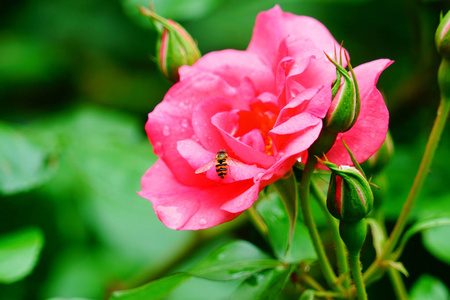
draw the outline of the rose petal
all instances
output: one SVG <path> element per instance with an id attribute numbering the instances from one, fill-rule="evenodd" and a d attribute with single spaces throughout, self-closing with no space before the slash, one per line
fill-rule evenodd
<path id="1" fill-rule="evenodd" d="M 295 115 L 290 118 L 286 121 L 274 127 L 270 132 L 271 133 L 279 135 L 286 135 L 300 132 L 311 126 L 315 126 L 322 122 L 320 119 L 306 112 L 301 114 Z"/>
<path id="2" fill-rule="evenodd" d="M 160 158 L 144 175 L 141 182 L 142 186 L 142 191 L 137 194 L 151 201 L 156 214 L 161 221 L 169 228 L 180 230 L 195 230 L 207 228 L 232 220 L 236 217 L 243 211 L 236 208 L 237 206 L 230 204 L 226 207 L 236 212 L 232 213 L 220 208 L 226 203 L 242 203 L 253 202 L 256 200 L 259 187 L 250 180 L 237 182 L 232 184 L 217 184 L 207 188 L 186 186 L 180 183 L 174 176 L 166 164 Z"/>
<path id="3" fill-rule="evenodd" d="M 172 87 L 168 92 L 161 103 L 149 114 L 149 118 L 146 127 L 147 134 L 154 148 L 157 155 L 164 160 L 180 181 L 188 185 L 202 184 L 198 177 L 188 176 L 191 171 L 190 166 L 182 159 L 177 150 L 177 141 L 195 137 L 191 116 L 195 107 L 200 103 L 209 99 L 227 99 L 239 97 L 239 89 L 231 86 L 218 76 L 211 73 L 193 73 L 192 76 L 186 77 Z M 223 101 L 217 101 L 216 106 L 221 106 Z"/>
<path id="4" fill-rule="evenodd" d="M 264 92 L 274 92 L 274 85 L 275 81 L 273 72 L 261 59 L 257 54 L 246 51 L 241 51 L 228 49 L 226 50 L 211 52 L 203 56 L 201 60 L 197 61 L 192 68 L 201 71 L 208 71 L 216 74 L 227 81 L 231 86 L 239 86 L 244 79 L 247 78 L 254 84 L 257 94 Z M 184 71 L 181 71 L 182 77 Z"/>
<path id="5" fill-rule="evenodd" d="M 335 48 L 339 50 L 339 45 L 325 26 L 315 19 L 305 16 L 299 16 L 282 11 L 278 5 L 265 12 L 258 14 L 251 41 L 247 49 L 249 51 L 254 52 L 264 57 L 268 65 L 275 69 L 279 62 L 274 60 L 279 45 L 285 37 L 290 36 L 294 41 L 298 41 L 298 45 L 302 50 L 303 55 L 317 53 L 317 50 L 329 53 L 333 53 Z M 305 46 L 301 47 L 302 43 Z"/>
<path id="6" fill-rule="evenodd" d="M 276 161 L 273 157 L 257 150 L 244 143 L 236 138 L 232 135 L 229 127 L 232 122 L 230 122 L 230 118 L 233 117 L 231 113 L 226 113 L 222 112 L 217 114 L 213 117 L 212 122 L 219 130 L 228 146 L 237 157 L 242 161 L 248 164 L 256 164 L 264 168 L 268 168 Z M 238 117 L 236 113 L 234 117 Z"/>
<path id="7" fill-rule="evenodd" d="M 192 116 L 192 122 L 195 135 L 203 146 L 206 149 L 212 152 L 216 152 L 221 149 L 223 149 L 226 143 L 224 141 L 219 131 L 211 122 L 211 118 L 216 114 L 223 111 L 228 111 L 231 109 L 231 105 L 227 99 L 223 98 L 210 98 L 204 100 L 194 108 Z"/>
<path id="8" fill-rule="evenodd" d="M 266 171 L 263 169 L 259 168 L 254 165 L 248 165 L 241 162 L 235 158 L 229 153 L 229 160 L 227 161 L 228 167 L 228 173 L 224 179 L 219 178 L 215 169 L 215 158 L 218 153 L 213 153 L 206 150 L 199 144 L 192 140 L 184 140 L 178 142 L 178 149 L 181 155 L 189 164 L 193 169 L 193 173 L 201 167 L 213 162 L 209 170 L 205 173 L 207 178 L 214 182 L 227 183 L 237 181 L 252 179 L 256 174 Z M 198 174 L 195 176 L 203 176 L 202 174 Z"/>

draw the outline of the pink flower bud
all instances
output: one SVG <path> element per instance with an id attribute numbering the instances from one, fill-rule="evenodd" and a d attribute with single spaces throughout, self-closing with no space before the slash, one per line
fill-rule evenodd
<path id="1" fill-rule="evenodd" d="M 354 167 L 348 166 L 338 166 L 328 161 L 319 160 L 319 162 L 327 166 L 332 171 L 327 198 L 327 207 L 329 211 L 335 218 L 350 222 L 355 222 L 366 217 L 367 214 L 369 213 L 373 206 L 373 194 L 369 182 L 361 172 L 361 171 Z"/>
<path id="2" fill-rule="evenodd" d="M 358 86 L 347 54 L 345 54 L 351 75 L 339 64 L 327 55 L 328 59 L 336 66 L 337 78 L 332 88 L 333 96 L 332 102 L 327 114 L 326 121 L 326 128 L 330 131 L 336 133 L 345 132 L 352 128 L 358 117 L 360 109 L 360 99 Z M 344 81 L 341 83 L 341 78 Z"/>
<path id="3" fill-rule="evenodd" d="M 435 34 L 435 41 L 438 52 L 445 58 L 450 59 L 450 35 L 449 31 L 450 27 L 450 11 L 443 17 L 443 19 L 441 15 L 441 20 Z"/>
<path id="4" fill-rule="evenodd" d="M 154 23 L 159 32 L 160 37 L 157 44 L 157 62 L 160 69 L 164 76 L 170 81 L 177 82 L 179 79 L 178 69 L 183 65 L 193 65 L 201 56 L 200 52 L 195 42 L 192 38 L 182 26 L 173 20 L 163 18 L 151 10 L 141 7 L 140 6 L 141 13 L 144 15 L 149 17 Z"/>

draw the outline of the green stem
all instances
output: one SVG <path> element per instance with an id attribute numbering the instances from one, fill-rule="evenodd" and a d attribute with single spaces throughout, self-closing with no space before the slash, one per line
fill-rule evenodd
<path id="1" fill-rule="evenodd" d="M 308 275 L 305 274 L 301 276 L 300 280 L 304 282 L 307 285 L 312 288 L 318 291 L 326 291 L 314 278 Z"/>
<path id="2" fill-rule="evenodd" d="M 392 283 L 394 290 L 397 299 L 402 300 L 408 300 L 408 294 L 400 273 L 400 272 L 395 269 L 391 267 L 388 270 L 388 274 Z"/>
<path id="3" fill-rule="evenodd" d="M 327 221 L 332 231 L 332 237 L 336 245 L 336 253 L 337 263 L 338 269 L 340 274 L 344 274 L 344 278 L 343 283 L 346 290 L 349 291 L 350 286 L 348 262 L 346 249 L 344 243 L 340 237 L 339 228 L 339 224 L 337 220 L 328 212 L 326 205 L 326 200 L 323 194 L 319 190 L 316 183 L 313 180 L 311 183 L 311 192 L 316 199 L 327 219 Z"/>
<path id="4" fill-rule="evenodd" d="M 247 210 L 248 216 L 249 214 L 250 219 L 253 224 L 261 234 L 263 237 L 267 238 L 268 230 L 267 226 L 266 225 L 262 219 L 258 214 L 255 209 L 254 206 L 252 206 Z"/>
<path id="5" fill-rule="evenodd" d="M 355 253 L 349 253 L 349 262 L 352 275 L 355 286 L 358 299 L 359 300 L 367 300 L 367 296 L 363 279 L 361 271 L 360 256 L 359 252 Z"/>
<path id="6" fill-rule="evenodd" d="M 442 98 L 438 109 L 437 116 L 426 146 L 425 152 L 412 186 L 396 224 L 387 242 L 386 243 L 383 251 L 379 257 L 367 270 L 364 275 L 365 282 L 368 282 L 378 275 L 380 266 L 394 249 L 398 242 L 407 224 L 408 219 L 411 214 L 420 191 L 423 186 L 424 182 L 429 170 L 441 135 L 442 135 L 449 112 L 450 108 L 450 99 L 446 99 Z"/>
<path id="7" fill-rule="evenodd" d="M 336 275 L 334 273 L 326 254 L 313 218 L 309 197 L 309 192 L 312 174 L 315 168 L 317 162 L 314 156 L 310 155 L 305 166 L 299 189 L 300 201 L 304 222 L 307 227 L 316 252 L 319 260 L 323 275 L 328 285 L 335 291 L 341 291 L 341 287 L 337 285 Z"/>

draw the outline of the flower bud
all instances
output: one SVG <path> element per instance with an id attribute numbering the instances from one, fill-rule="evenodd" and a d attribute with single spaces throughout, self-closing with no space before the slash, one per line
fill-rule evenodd
<path id="1" fill-rule="evenodd" d="M 441 20 L 435 34 L 435 39 L 436 47 L 438 51 L 444 58 L 449 59 L 450 59 L 450 35 L 449 31 L 450 27 L 450 10 L 442 19 L 442 14 L 441 16 Z"/>
<path id="2" fill-rule="evenodd" d="M 348 166 L 337 166 L 327 161 L 318 160 L 328 167 L 332 171 L 327 198 L 327 207 L 329 211 L 335 218 L 350 222 L 355 222 L 365 217 L 370 211 L 373 205 L 373 194 L 369 182 L 361 172 L 361 171 L 354 167 Z"/>
<path id="3" fill-rule="evenodd" d="M 157 62 L 160 69 L 164 76 L 170 81 L 177 82 L 179 79 L 178 69 L 183 65 L 193 65 L 201 56 L 200 52 L 194 40 L 181 25 L 174 21 L 169 19 L 165 19 L 158 15 L 153 11 L 142 7 L 139 7 L 142 14 L 149 17 L 155 25 L 159 33 L 160 37 L 157 44 Z"/>
<path id="4" fill-rule="evenodd" d="M 331 104 L 326 117 L 326 126 L 329 131 L 337 133 L 348 131 L 355 123 L 358 117 L 360 109 L 360 99 L 358 85 L 347 55 L 345 52 L 345 56 L 352 76 L 339 64 L 327 55 L 327 58 L 336 66 L 337 78 L 332 88 L 333 96 Z M 341 78 L 343 82 L 341 84 Z"/>

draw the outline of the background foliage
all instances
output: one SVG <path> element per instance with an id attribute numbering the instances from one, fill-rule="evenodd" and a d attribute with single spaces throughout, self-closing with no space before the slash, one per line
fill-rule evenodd
<path id="1" fill-rule="evenodd" d="M 233 222 L 200 232 L 178 232 L 165 228 L 155 216 L 150 203 L 135 194 L 140 188 L 140 177 L 156 159 L 146 138 L 144 128 L 147 113 L 162 99 L 170 84 L 163 79 L 152 60 L 156 36 L 149 21 L 138 15 L 137 4 L 147 5 L 147 0 L 126 0 L 30 1 L 2 1 L 0 19 L 0 299 L 45 299 L 59 297 L 81 297 L 91 299 L 104 299 L 114 290 L 132 288 L 178 270 L 187 270 L 209 255 L 211 251 L 227 242 L 240 239 L 249 241 L 271 254 L 270 247 L 253 228 L 244 214 Z M 379 58 L 390 58 L 396 61 L 381 77 L 379 87 L 385 95 L 391 117 L 390 126 L 396 149 L 395 157 L 377 182 L 386 196 L 382 206 L 389 226 L 393 225 L 412 182 L 434 119 L 439 99 L 436 76 L 440 58 L 435 50 L 433 38 L 441 10 L 446 11 L 450 5 L 444 1 L 285 0 L 278 2 L 285 11 L 315 17 L 327 26 L 338 41 L 344 40 L 344 45 L 350 52 L 353 66 Z M 202 53 L 228 48 L 245 49 L 250 39 L 254 20 L 258 12 L 273 7 L 276 1 L 262 0 L 239 1 L 235 0 L 154 0 L 155 8 L 161 15 L 180 21 L 197 41 Z M 435 299 L 448 299 L 450 252 L 450 227 L 441 227 L 413 237 L 401 259 L 411 275 L 405 280 L 413 299 L 421 299 L 424 293 L 432 294 Z M 450 195 L 448 185 L 450 174 L 450 135 L 447 127 L 414 215 L 414 219 L 424 219 L 437 214 L 450 214 Z M 168 299 L 212 299 L 210 291 L 214 290 L 215 299 L 228 299 L 238 286 L 238 295 L 252 295 L 251 284 L 239 277 L 221 282 L 186 276 L 179 285 Z M 369 287 L 369 296 L 394 298 L 389 282 L 385 279 Z M 276 209 L 261 201 L 257 209 L 264 219 L 277 218 Z M 300 253 L 289 253 L 281 259 L 315 259 L 307 245 Z M 369 241 L 363 251 L 363 263 L 368 264 L 375 256 Z M 260 278 L 275 277 L 284 280 L 284 270 L 272 271 Z M 323 217 L 317 212 L 318 223 L 324 225 Z M 253 247 L 241 242 L 231 246 Z M 300 226 L 295 235 L 304 235 Z M 282 297 L 290 299 L 289 290 Z M 275 255 L 281 255 L 275 246 Z"/>

